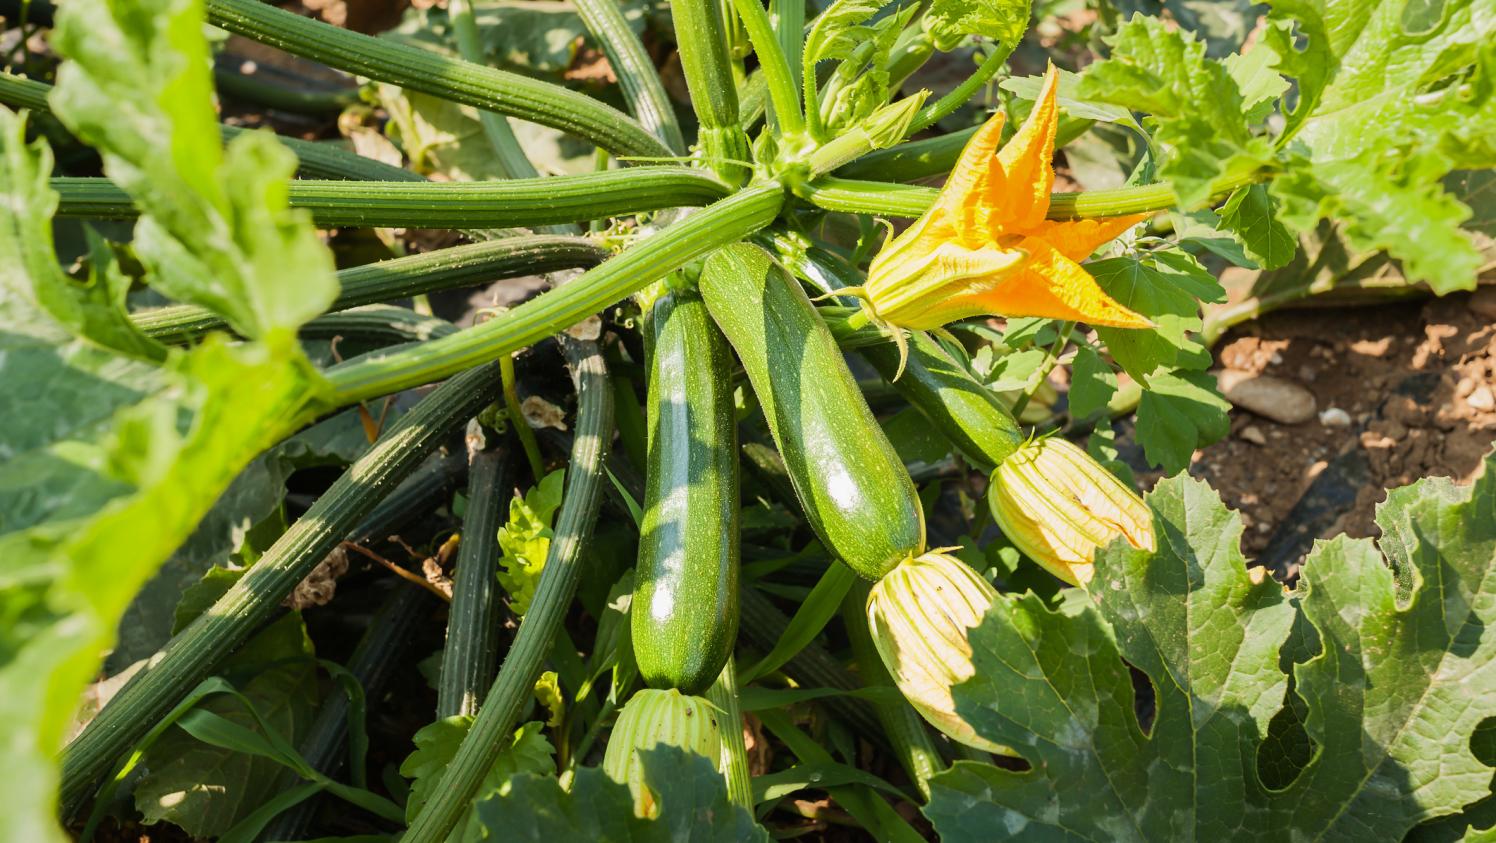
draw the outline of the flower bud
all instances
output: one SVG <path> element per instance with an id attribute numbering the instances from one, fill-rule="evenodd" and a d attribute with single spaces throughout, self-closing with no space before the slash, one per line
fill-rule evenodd
<path id="1" fill-rule="evenodd" d="M 1049 437 L 1027 443 L 1006 459 L 993 473 L 987 498 L 997 525 L 1018 549 L 1056 576 L 1075 586 L 1091 580 L 1095 550 L 1120 536 L 1137 549 L 1155 549 L 1152 514 L 1140 497 L 1079 447 L 1061 437 Z"/>
<path id="2" fill-rule="evenodd" d="M 676 690 L 643 689 L 637 692 L 624 708 L 614 726 L 606 748 L 602 769 L 613 780 L 627 785 L 633 797 L 635 815 L 651 819 L 660 812 L 655 796 L 643 782 L 643 767 L 637 753 L 664 744 L 705 756 L 720 768 L 722 742 L 717 709 L 704 699 L 685 695 Z"/>
<path id="3" fill-rule="evenodd" d="M 979 624 L 998 594 L 991 584 L 958 559 L 935 551 L 901 563 L 871 587 L 867 605 L 869 632 L 880 657 L 899 690 L 926 720 L 955 741 L 984 750 L 1008 754 L 1010 750 L 981 738 L 955 710 L 951 688 L 975 675 L 968 632 Z"/>

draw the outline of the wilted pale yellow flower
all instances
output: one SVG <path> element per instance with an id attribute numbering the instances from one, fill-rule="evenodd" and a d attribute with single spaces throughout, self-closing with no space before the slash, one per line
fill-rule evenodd
<path id="1" fill-rule="evenodd" d="M 997 595 L 992 585 L 958 559 L 939 552 L 930 552 L 901 563 L 872 586 L 867 605 L 869 633 L 883 662 L 901 692 L 921 716 L 952 739 L 986 751 L 1006 753 L 1010 750 L 981 738 L 955 710 L 952 687 L 973 677 L 972 650 L 968 637 L 971 628 L 978 626 Z"/>
<path id="2" fill-rule="evenodd" d="M 999 465 L 992 475 L 987 501 L 998 526 L 1020 551 L 1066 582 L 1077 585 L 1087 583 L 1092 576 L 1095 551 L 1120 536 L 1135 548 L 1154 550 L 1155 542 L 1151 512 L 1138 495 L 1076 445 L 1060 437 L 1048 437 L 1026 443 Z"/>
<path id="3" fill-rule="evenodd" d="M 959 319 L 982 314 L 1047 317 L 1122 328 L 1149 327 L 1152 322 L 1109 297 L 1078 262 L 1148 215 L 1069 221 L 1046 220 L 1054 178 L 1052 162 L 1058 117 L 1056 98 L 1058 74 L 1052 67 L 1032 112 L 1007 145 L 998 151 L 1004 119 L 999 111 L 971 138 L 933 206 L 905 232 L 888 242 L 872 263 L 861 295 L 872 316 L 882 324 L 917 330 L 933 329 Z"/>
<path id="4" fill-rule="evenodd" d="M 718 710 L 705 699 L 681 694 L 678 690 L 643 689 L 635 693 L 619 715 L 606 746 L 602 769 L 613 780 L 627 785 L 633 797 L 636 816 L 653 818 L 660 812 L 655 796 L 643 781 L 643 766 L 638 756 L 639 751 L 662 745 L 673 746 L 705 756 L 720 766 L 721 750 L 721 730 L 718 720 Z"/>

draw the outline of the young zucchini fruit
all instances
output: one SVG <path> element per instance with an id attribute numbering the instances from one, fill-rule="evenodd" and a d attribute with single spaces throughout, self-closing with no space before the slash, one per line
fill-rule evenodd
<path id="1" fill-rule="evenodd" d="M 834 339 L 798 282 L 762 249 L 743 243 L 719 249 L 707 260 L 700 279 L 700 292 L 711 315 L 738 353 L 809 522 L 828 549 L 862 577 L 876 581 L 901 562 L 924 551 L 924 516 L 908 473 L 862 397 Z"/>
<path id="2" fill-rule="evenodd" d="M 917 408 L 953 443 L 964 458 L 973 465 L 989 472 L 1002 463 L 1024 443 L 1026 437 L 1011 413 L 992 392 L 967 372 L 964 367 L 932 338 L 923 332 L 911 332 L 907 340 L 907 357 L 900 375 L 900 351 L 891 343 L 863 347 L 858 351 L 913 406 Z"/>
<path id="3" fill-rule="evenodd" d="M 734 413 L 731 351 L 695 292 L 670 292 L 655 301 L 650 321 L 652 360 L 647 403 L 647 480 L 630 623 L 636 660 L 642 677 L 650 686 L 697 694 L 707 689 L 720 673 L 734 646 L 737 625 L 739 484 L 736 425 Z"/>

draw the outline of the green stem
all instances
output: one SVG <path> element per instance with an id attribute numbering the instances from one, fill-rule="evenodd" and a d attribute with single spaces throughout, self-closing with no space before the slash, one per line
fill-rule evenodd
<path id="1" fill-rule="evenodd" d="M 779 132 L 794 139 L 804 134 L 805 126 L 801 109 L 799 89 L 795 82 L 795 76 L 779 44 L 778 37 L 760 0 L 733 0 L 735 9 L 743 23 L 760 62 L 760 68 L 767 83 L 769 95 Z"/>
<path id="2" fill-rule="evenodd" d="M 728 793 L 730 801 L 751 813 L 754 808 L 751 779 L 747 758 L 742 716 L 738 698 L 738 684 L 734 659 L 729 657 L 716 681 L 706 692 L 707 699 L 721 711 L 724 725 L 722 730 L 723 746 L 721 768 L 727 782 Z"/>
<path id="3" fill-rule="evenodd" d="M 693 108 L 700 122 L 698 138 L 703 156 L 719 177 L 731 184 L 739 184 L 747 175 L 747 168 L 739 161 L 746 161 L 750 154 L 747 136 L 739 122 L 739 106 L 724 27 L 719 6 L 714 0 L 675 0 L 670 6 L 683 72 L 687 82 Z"/>
<path id="4" fill-rule="evenodd" d="M 849 179 L 875 178 L 883 182 L 904 182 L 948 172 L 957 160 L 963 148 L 980 127 L 974 127 L 940 135 L 936 137 L 907 142 L 883 149 L 870 152 L 836 170 L 837 177 Z"/>
<path id="5" fill-rule="evenodd" d="M 635 121 L 615 109 L 586 96 L 557 85 L 447 57 L 431 51 L 359 34 L 300 16 L 255 0 L 206 0 L 209 22 L 226 30 L 354 74 L 554 128 L 587 139 L 617 155 L 650 157 L 670 154 L 670 150 Z"/>
<path id="6" fill-rule="evenodd" d="M 457 329 L 449 322 L 440 318 L 423 316 L 408 308 L 384 305 L 368 305 L 319 317 L 302 326 L 299 335 L 305 338 L 331 339 L 336 338 L 379 345 L 420 342 L 456 333 Z"/>
<path id="7" fill-rule="evenodd" d="M 631 110 L 640 123 L 676 154 L 684 154 L 686 147 L 680 126 L 662 81 L 643 45 L 625 18 L 616 0 L 576 0 L 575 6 L 586 27 L 603 48 Z"/>
<path id="8" fill-rule="evenodd" d="M 849 179 L 825 176 L 803 185 L 801 191 L 804 198 L 817 207 L 838 212 L 912 218 L 920 216 L 934 201 L 939 192 L 936 188 Z M 1074 193 L 1058 192 L 1052 194 L 1047 219 L 1066 220 L 1109 217 L 1160 211 L 1178 207 L 1171 182 L 1165 181 L 1141 186 Z M 1219 196 L 1270 177 L 1266 169 L 1257 169 L 1238 174 L 1228 174 L 1211 183 L 1211 196 Z"/>
<path id="9" fill-rule="evenodd" d="M 529 425 L 523 413 L 517 392 L 517 379 L 512 355 L 506 354 L 499 358 L 503 390 L 503 399 L 510 422 L 526 456 L 532 477 L 537 485 L 545 476 L 544 464 L 534 431 Z"/>
<path id="10" fill-rule="evenodd" d="M 925 800 L 930 798 L 929 778 L 944 769 L 945 765 L 920 715 L 901 697 L 897 701 L 875 702 L 874 708 L 898 760 Z M 870 688 L 895 688 L 870 636 L 866 611 L 867 600 L 871 584 L 861 580 L 844 600 L 842 616 L 855 662 L 865 685 Z"/>
<path id="11" fill-rule="evenodd" d="M 508 121 L 501 113 L 484 109 L 479 111 L 480 123 L 493 150 L 498 168 L 506 178 L 536 178 L 539 173 L 530 161 L 516 138 Z M 448 16 L 452 26 L 459 55 L 465 61 L 484 67 L 487 63 L 470 0 L 449 0 Z"/>
<path id="12" fill-rule="evenodd" d="M 607 257 L 608 251 L 588 238 L 544 235 L 530 235 L 463 245 L 364 265 L 337 272 L 340 292 L 329 313 L 436 291 L 465 287 L 487 282 L 597 264 Z M 175 305 L 132 313 L 131 319 L 144 334 L 165 343 L 182 344 L 227 326 L 221 316 L 203 306 Z"/>
<path id="13" fill-rule="evenodd" d="M 1059 322 L 1058 335 L 1052 347 L 1046 351 L 1045 357 L 1040 366 L 1030 375 L 1028 382 L 1010 410 L 1013 417 L 1020 418 L 1033 395 L 1057 365 L 1060 354 L 1069 342 L 1076 323 L 1072 321 Z"/>
<path id="14" fill-rule="evenodd" d="M 497 366 L 466 371 L 439 387 L 399 420 L 295 522 L 223 597 L 166 645 L 97 715 L 62 753 L 62 804 L 70 810 L 87 795 L 100 776 L 230 653 L 279 610 L 282 600 L 343 540 L 394 484 L 406 477 L 460 425 L 495 398 L 498 387 Z"/>
<path id="15" fill-rule="evenodd" d="M 558 288 L 542 294 L 472 329 L 386 355 L 376 355 L 331 368 L 326 374 L 336 390 L 334 405 L 341 406 L 436 380 L 539 341 L 628 296 L 688 262 L 765 226 L 776 217 L 784 199 L 781 187 L 771 182 L 736 194 L 690 216 Z"/>
<path id="16" fill-rule="evenodd" d="M 926 105 L 915 117 L 907 133 L 914 134 L 934 124 L 964 104 L 979 90 L 988 83 L 1005 64 L 1017 44 L 1000 43 L 995 45 L 993 51 L 982 63 L 974 73 L 954 89 L 934 103 Z"/>
<path id="17" fill-rule="evenodd" d="M 728 188 L 705 171 L 683 167 L 639 167 L 630 169 L 545 178 L 489 182 L 360 182 L 293 180 L 289 185 L 291 205 L 309 209 L 316 224 L 326 227 L 408 227 L 464 229 L 480 227 L 525 226 L 569 222 L 676 207 L 705 204 L 726 195 Z M 132 220 L 138 213 L 129 196 L 106 178 L 53 178 L 52 187 L 61 195 L 57 216 Z"/>
<path id="18" fill-rule="evenodd" d="M 594 343 L 567 340 L 562 341 L 572 366 L 579 403 L 576 433 L 562 506 L 535 594 L 496 679 L 477 716 L 430 798 L 402 838 L 403 843 L 437 843 L 446 839 L 464 815 L 514 727 L 572 599 L 581 574 L 582 549 L 591 538 L 605 481 L 603 465 L 612 431 L 611 392 L 603 359 Z"/>
<path id="19" fill-rule="evenodd" d="M 0 101 L 14 108 L 25 108 L 40 113 L 51 113 L 47 98 L 52 88 L 51 85 L 0 71 Z"/>
<path id="20" fill-rule="evenodd" d="M 492 680 L 498 653 L 499 588 L 497 578 L 498 562 L 497 531 L 508 509 L 504 478 L 507 453 L 501 448 L 485 447 L 470 450 L 468 490 L 439 681 L 436 716 L 475 715 Z M 493 435 L 489 430 L 480 435 Z"/>

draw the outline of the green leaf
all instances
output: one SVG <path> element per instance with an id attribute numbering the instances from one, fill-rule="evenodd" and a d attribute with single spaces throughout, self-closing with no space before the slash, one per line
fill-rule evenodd
<path id="1" fill-rule="evenodd" d="M 1135 125 L 1131 112 L 1125 107 L 1081 97 L 1078 93 L 1082 78 L 1080 74 L 1062 69 L 1057 69 L 1059 80 L 1056 93 L 1056 101 L 1068 116 L 1073 118 Z M 1011 76 L 1002 80 L 998 87 L 1016 94 L 1021 99 L 1032 102 L 1037 100 L 1043 87 L 1045 77 L 1041 75 L 1027 76 Z"/>
<path id="2" fill-rule="evenodd" d="M 923 19 L 923 25 L 931 36 L 936 49 L 944 52 L 952 50 L 968 36 L 976 36 L 993 40 L 1009 46 L 1018 44 L 1028 26 L 1030 15 L 1030 3 L 1026 0 L 933 0 Z"/>
<path id="3" fill-rule="evenodd" d="M 1255 124 L 1272 112 L 1277 99 L 1290 89 L 1289 83 L 1274 69 L 1282 59 L 1271 44 L 1260 42 L 1251 47 L 1246 53 L 1233 53 L 1223 58 L 1223 63 L 1241 93 L 1247 122 Z"/>
<path id="4" fill-rule="evenodd" d="M 514 778 L 507 793 L 479 802 L 476 812 L 483 826 L 498 839 L 533 840 L 584 840 L 600 843 L 669 843 L 770 840 L 768 834 L 745 810 L 729 802 L 725 782 L 710 759 L 663 744 L 640 753 L 645 783 L 655 794 L 661 811 L 655 820 L 635 817 L 628 787 L 610 780 L 599 768 L 579 768 L 568 792 L 555 779 L 530 775 Z"/>
<path id="5" fill-rule="evenodd" d="M 295 329 L 334 295 L 330 257 L 303 216 L 291 213 L 284 199 L 291 163 L 269 138 L 241 142 L 223 166 L 210 90 L 202 8 L 191 0 L 124 4 L 82 0 L 61 10 L 52 43 L 67 56 L 53 102 L 78 133 L 99 146 L 109 169 L 144 209 L 135 245 L 154 282 L 226 315 L 261 341 L 237 344 L 213 336 L 189 351 L 170 351 L 160 363 L 122 354 L 121 318 L 100 309 L 117 300 L 119 280 L 104 276 L 103 288 L 75 299 L 87 318 L 55 317 L 36 291 L 58 292 L 56 268 L 46 265 L 45 241 L 31 236 L 55 208 L 40 147 L 23 147 L 19 118 L 0 108 L 0 340 L 0 370 L 13 397 L 0 406 L 0 554 L 8 561 L 0 581 L 0 740 L 9 750 L 1 778 L 0 839 L 57 841 L 55 758 L 82 690 L 96 670 L 134 593 L 187 537 L 240 470 L 255 456 L 312 418 L 327 387 L 296 344 Z"/>
<path id="6" fill-rule="evenodd" d="M 1180 203 L 1186 207 L 1200 204 L 1210 197 L 1210 182 L 1226 173 L 1254 168 L 1272 156 L 1266 139 L 1253 136 L 1248 127 L 1246 101 L 1224 62 L 1205 57 L 1205 45 L 1186 32 L 1171 29 L 1159 18 L 1134 15 L 1108 41 L 1112 48 L 1111 57 L 1087 67 L 1077 93 L 1083 98 L 1117 105 L 1148 114 L 1155 140 L 1165 154 L 1158 175 L 1171 180 Z"/>
<path id="7" fill-rule="evenodd" d="M 1470 216 L 1470 209 L 1444 191 L 1439 182 L 1452 168 L 1486 168 L 1496 165 L 1496 101 L 1488 76 L 1495 51 L 1496 19 L 1484 0 L 1451 0 L 1434 4 L 1417 0 L 1277 0 L 1267 41 L 1284 59 L 1281 71 L 1298 79 L 1299 104 L 1289 116 L 1282 140 L 1292 137 L 1300 152 L 1289 159 L 1293 172 L 1274 180 L 1272 191 L 1285 207 L 1284 221 L 1305 232 L 1324 216 L 1342 220 L 1347 239 L 1361 249 L 1383 249 L 1400 260 L 1409 279 L 1426 281 L 1438 292 L 1473 287 L 1481 258 L 1469 236 L 1457 227 Z M 1296 31 L 1308 41 L 1302 52 L 1297 47 Z"/>
<path id="8" fill-rule="evenodd" d="M 1247 253 L 1262 269 L 1277 269 L 1292 260 L 1297 248 L 1296 239 L 1274 215 L 1274 203 L 1265 186 L 1259 184 L 1240 188 L 1234 192 L 1220 210 L 1220 226 L 1235 233 L 1239 238 Z"/>
<path id="9" fill-rule="evenodd" d="M 282 766 L 274 760 L 226 749 L 197 740 L 181 728 L 172 728 L 151 746 L 141 761 L 148 771 L 134 788 L 135 805 L 147 823 L 172 822 L 197 838 L 221 835 L 281 789 Z M 294 743 L 309 725 L 315 713 L 317 667 L 311 644 L 299 613 L 292 612 L 254 636 L 219 669 L 230 678 L 268 724 L 285 741 Z M 202 702 L 197 710 L 208 711 L 244 728 L 259 732 L 259 724 L 239 700 L 221 696 Z M 202 597 L 223 593 L 243 572 L 212 573 L 211 583 L 196 594 L 184 594 L 184 603 L 192 598 L 194 608 Z"/>
<path id="10" fill-rule="evenodd" d="M 400 765 L 399 773 L 412 781 L 406 807 L 407 819 L 413 819 L 428 800 L 471 727 L 473 717 L 466 715 L 458 715 L 435 721 L 419 730 L 413 739 L 416 748 Z M 543 776 L 552 781 L 555 774 L 554 749 L 543 734 L 544 723 L 529 721 L 515 731 L 513 742 L 500 753 L 484 778 L 476 800 L 480 802 L 492 795 L 508 793 L 516 782 L 534 776 Z M 478 841 L 485 836 L 476 814 L 470 813 L 465 824 L 455 838 L 462 841 Z M 508 839 L 506 833 L 498 839 Z"/>
<path id="11" fill-rule="evenodd" d="M 1094 262 L 1087 267 L 1100 286 L 1118 302 L 1150 318 L 1155 324 L 1154 329 L 1126 329 L 1099 327 L 1097 332 L 1119 365 L 1135 379 L 1147 386 L 1150 377 L 1159 367 L 1201 369 L 1210 365 L 1210 354 L 1195 335 L 1202 326 L 1200 303 L 1224 301 L 1225 294 L 1218 281 L 1191 256 L 1176 249 L 1163 249 Z"/>
<path id="12" fill-rule="evenodd" d="M 1158 551 L 1141 551 L 1118 541 L 1098 553 L 1089 597 L 1052 610 L 1032 596 L 1002 595 L 971 637 L 976 675 L 953 691 L 957 707 L 983 737 L 1015 748 L 1033 767 L 1024 773 L 964 761 L 934 778 L 927 814 L 945 841 L 987 840 L 1000 827 L 1017 839 L 1132 840 L 1397 839 L 1422 820 L 1455 812 L 1489 794 L 1492 772 L 1470 749 L 1481 720 L 1496 714 L 1496 642 L 1482 632 L 1496 619 L 1490 563 L 1496 556 L 1496 458 L 1488 456 L 1484 474 L 1470 487 L 1432 478 L 1393 492 L 1377 514 L 1386 561 L 1371 540 L 1341 537 L 1315 545 L 1293 601 L 1270 578 L 1249 575 L 1239 547 L 1241 523 L 1202 482 L 1180 477 L 1163 481 L 1146 499 L 1154 512 Z M 1296 622 L 1295 602 L 1318 636 L 1319 650 L 1292 671 L 1316 753 L 1294 781 L 1271 791 L 1254 774 L 1258 749 L 1291 690 L 1279 657 Z M 1148 676 L 1156 701 L 1151 727 L 1145 732 L 1137 718 L 1128 664 Z"/>
<path id="13" fill-rule="evenodd" d="M 554 517 L 562 502 L 565 471 L 559 469 L 550 473 L 521 498 L 511 499 L 508 523 L 499 529 L 498 540 L 503 555 L 500 561 L 499 582 L 509 594 L 514 611 L 521 616 L 527 611 L 546 561 L 553 532 L 551 526 Z"/>
<path id="14" fill-rule="evenodd" d="M 172 298 L 207 306 L 224 316 L 242 336 L 260 337 L 275 329 L 291 329 L 326 310 L 338 292 L 332 258 L 311 227 L 309 214 L 287 207 L 288 180 L 296 168 L 296 157 L 265 133 L 245 132 L 223 149 L 212 104 L 210 56 L 201 30 L 202 0 L 151 0 L 121 9 L 106 0 L 79 0 L 62 9 L 51 43 L 65 57 L 51 101 L 54 111 L 78 136 L 101 150 L 107 174 L 128 192 L 145 214 L 136 225 L 134 249 L 148 270 L 151 285 Z"/>
<path id="15" fill-rule="evenodd" d="M 1141 396 L 1136 419 L 1136 435 L 1149 463 L 1163 467 L 1166 472 L 1176 472 L 1188 466 L 1195 449 L 1222 439 L 1229 431 L 1229 413 L 1231 406 L 1219 393 L 1214 378 L 1203 371 L 1175 371 L 1156 374 L 1150 378 Z"/>
<path id="16" fill-rule="evenodd" d="M 1117 375 L 1090 345 L 1079 345 L 1073 364 L 1069 394 L 1069 410 L 1072 418 L 1084 419 L 1104 408 L 1117 388 Z"/>

